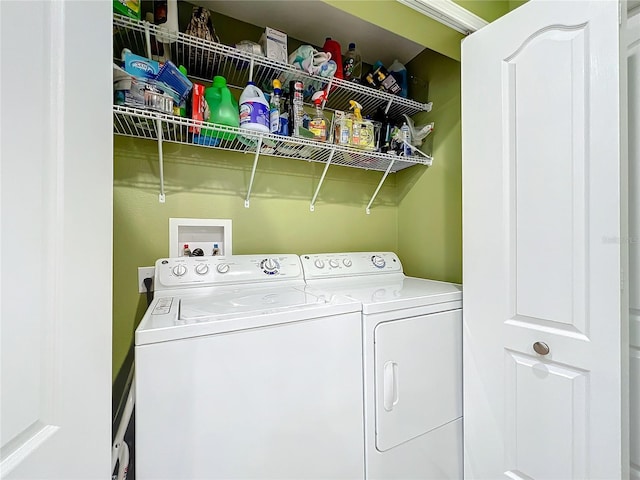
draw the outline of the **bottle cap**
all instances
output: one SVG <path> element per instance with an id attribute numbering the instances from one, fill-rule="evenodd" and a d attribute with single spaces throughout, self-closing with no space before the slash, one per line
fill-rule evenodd
<path id="1" fill-rule="evenodd" d="M 214 86 L 218 87 L 222 87 L 226 86 L 226 78 L 222 76 L 214 76 L 213 83 Z"/>
<path id="2" fill-rule="evenodd" d="M 348 49 L 350 50 L 354 50 L 356 46 L 356 44 L 354 43 L 349 43 Z"/>
<path id="3" fill-rule="evenodd" d="M 187 75 L 187 69 L 183 65 L 179 65 L 178 70 L 186 77 Z"/>

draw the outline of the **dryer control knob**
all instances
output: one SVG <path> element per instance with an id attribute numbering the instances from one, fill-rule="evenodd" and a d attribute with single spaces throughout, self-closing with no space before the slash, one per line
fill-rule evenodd
<path id="1" fill-rule="evenodd" d="M 187 269 L 184 265 L 180 264 L 174 266 L 172 270 L 173 274 L 179 277 L 183 276 L 187 271 Z"/>
<path id="2" fill-rule="evenodd" d="M 352 262 L 349 258 L 343 260 L 343 263 L 345 267 L 350 267 L 352 266 Z"/>
<path id="3" fill-rule="evenodd" d="M 208 265 L 204 263 L 199 263 L 201 264 L 197 264 L 195 268 L 195 272 L 199 275 L 204 275 L 208 273 L 209 271 L 209 267 Z"/>
<path id="4" fill-rule="evenodd" d="M 370 258 L 374 266 L 378 268 L 384 268 L 386 264 L 384 258 L 378 255 L 374 255 Z"/>
<path id="5" fill-rule="evenodd" d="M 339 262 L 337 260 L 331 259 L 329 262 L 330 267 L 334 268 L 338 268 L 339 266 Z"/>
<path id="6" fill-rule="evenodd" d="M 230 267 L 229 265 L 225 263 L 220 263 L 222 264 L 218 264 L 216 268 L 219 273 L 223 274 L 227 273 L 230 269 Z"/>
<path id="7" fill-rule="evenodd" d="M 325 265 L 323 260 L 319 259 L 318 259 L 314 261 L 314 264 L 316 268 L 320 269 L 324 268 Z"/>

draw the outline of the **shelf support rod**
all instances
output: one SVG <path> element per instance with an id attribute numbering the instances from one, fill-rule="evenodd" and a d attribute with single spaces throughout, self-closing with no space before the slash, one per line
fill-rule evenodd
<path id="1" fill-rule="evenodd" d="M 330 155 L 324 169 L 313 197 L 311 201 L 310 207 L 310 211 L 313 212 L 315 211 L 315 205 L 317 197 L 326 175 L 328 169 L 332 161 L 333 157 L 335 153 L 335 148 L 332 148 L 330 154 Z"/>
<path id="2" fill-rule="evenodd" d="M 145 21 L 143 21 L 144 29 L 145 42 L 147 58 L 151 59 L 152 58 L 151 47 L 151 40 L 150 35 L 149 22 Z"/>
<path id="3" fill-rule="evenodd" d="M 392 168 L 395 162 L 395 159 L 392 159 L 382 178 L 377 187 L 373 195 L 366 208 L 366 214 L 369 215 L 370 213 L 370 208 L 374 201 L 381 188 Z"/>
<path id="4" fill-rule="evenodd" d="M 160 186 L 159 203 L 165 203 L 164 179 L 163 164 L 163 143 L 162 122 L 160 119 L 156 119 L 156 124 L 158 143 L 158 152 L 159 168 Z"/>
<path id="5" fill-rule="evenodd" d="M 250 197 L 253 184 L 258 161 L 259 159 L 262 143 L 263 137 L 259 136 L 255 154 L 254 159 L 250 181 L 246 198 L 244 204 L 245 208 L 249 208 L 250 204 Z"/>
<path id="6" fill-rule="evenodd" d="M 394 99 L 390 98 L 385 109 L 384 114 L 387 115 L 389 111 L 392 104 L 393 100 Z"/>
<path id="7" fill-rule="evenodd" d="M 250 61 L 250 65 L 248 81 L 253 81 L 254 65 L 254 58 L 252 57 Z"/>

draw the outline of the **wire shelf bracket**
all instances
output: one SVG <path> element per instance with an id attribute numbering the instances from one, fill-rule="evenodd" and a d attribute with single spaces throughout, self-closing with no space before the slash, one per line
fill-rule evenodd
<path id="1" fill-rule="evenodd" d="M 247 195 L 244 202 L 244 207 L 249 209 L 250 203 L 250 197 L 255 177 L 257 165 L 259 158 L 263 140 L 262 136 L 259 136 L 255 154 L 254 159 L 250 180 L 248 188 Z"/>
<path id="2" fill-rule="evenodd" d="M 393 166 L 395 160 L 392 160 L 389 165 L 387 169 L 383 175 L 366 208 L 366 214 L 369 215 L 370 213 L 370 208 L 374 201 L 381 188 Z"/>
<path id="3" fill-rule="evenodd" d="M 327 161 L 319 182 L 318 186 L 317 186 L 313 197 L 310 204 L 310 211 L 313 212 L 315 211 L 315 204 L 321 187 L 323 183 L 328 169 L 333 159 L 335 152 L 335 148 L 333 148 Z"/>

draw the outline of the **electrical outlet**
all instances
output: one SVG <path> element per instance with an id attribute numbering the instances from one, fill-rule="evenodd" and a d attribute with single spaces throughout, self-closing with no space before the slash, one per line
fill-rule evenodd
<path id="1" fill-rule="evenodd" d="M 151 290 L 153 291 L 154 286 L 153 281 L 155 273 L 155 267 L 138 267 L 138 281 L 139 293 L 146 293 L 146 287 L 144 283 L 144 278 L 152 278 Z"/>

